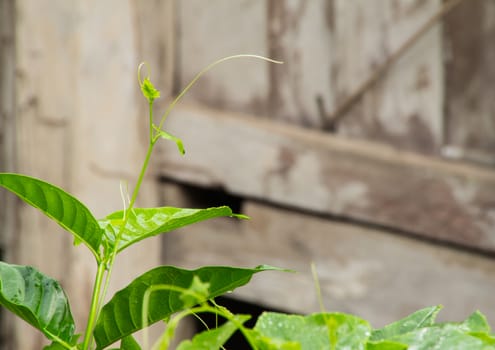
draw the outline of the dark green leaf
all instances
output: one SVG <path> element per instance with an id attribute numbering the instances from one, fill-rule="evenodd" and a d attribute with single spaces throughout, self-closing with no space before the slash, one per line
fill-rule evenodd
<path id="1" fill-rule="evenodd" d="M 141 348 L 137 341 L 130 335 L 128 336 L 123 338 L 121 342 L 120 350 L 141 350 Z"/>
<path id="2" fill-rule="evenodd" d="M 0 303 L 12 312 L 42 332 L 50 340 L 70 344 L 73 340 L 75 326 L 66 295 L 58 282 L 44 275 L 32 267 L 27 266 L 11 265 L 0 261 Z M 51 349 L 57 349 L 56 345 Z"/>
<path id="3" fill-rule="evenodd" d="M 259 335 L 255 338 L 262 339 L 260 348 L 273 349 L 280 344 L 284 344 L 285 348 L 292 348 L 294 343 L 299 344 L 301 350 L 306 350 L 319 349 L 323 350 L 338 349 L 366 349 L 367 340 L 371 332 L 371 326 L 365 321 L 355 316 L 338 313 L 320 313 L 307 316 L 289 315 L 270 312 L 262 314 L 258 320 L 254 329 Z M 266 346 L 270 342 L 274 346 Z"/>
<path id="4" fill-rule="evenodd" d="M 250 318 L 250 316 L 244 315 L 236 315 L 232 321 L 228 321 L 220 327 L 204 331 L 193 337 L 192 341 L 188 340 L 181 342 L 177 348 L 177 350 L 218 350 L 232 335 L 239 327 Z"/>
<path id="5" fill-rule="evenodd" d="M 55 221 L 61 226 L 75 236 L 76 241 L 84 242 L 99 261 L 99 247 L 102 237 L 102 232 L 96 220 L 87 208 L 80 201 L 63 190 L 53 185 L 38 179 L 18 174 L 0 173 L 0 185 L 19 196 L 22 200 L 37 208 L 46 215 Z"/>
<path id="6" fill-rule="evenodd" d="M 225 216 L 238 216 L 233 214 L 230 208 L 226 206 L 204 209 L 191 209 L 170 207 L 152 208 L 136 208 L 126 213 L 129 215 L 125 230 L 122 231 L 118 246 L 119 252 L 131 245 L 148 237 L 164 233 L 198 222 L 213 218 Z M 116 234 L 120 231 L 124 221 L 124 211 L 118 211 L 111 214 L 104 219 L 99 220 L 100 227 L 104 229 L 106 243 L 111 250 L 115 246 Z"/>
<path id="7" fill-rule="evenodd" d="M 43 347 L 43 350 L 67 350 L 67 348 L 60 344 L 55 342 L 54 342 L 49 345 Z"/>
<path id="8" fill-rule="evenodd" d="M 414 330 L 433 325 L 436 317 L 442 306 L 434 306 L 432 307 L 428 307 L 417 311 L 403 319 L 390 324 L 380 329 L 374 330 L 370 338 L 370 341 L 377 341 L 391 339 L 399 335 L 410 332 Z"/>
<path id="9" fill-rule="evenodd" d="M 267 270 L 281 270 L 270 266 L 262 266 L 252 269 L 216 266 L 210 267 L 205 267 L 195 270 L 186 270 L 171 266 L 162 266 L 148 271 L 136 279 L 128 286 L 115 294 L 113 298 L 103 307 L 95 328 L 94 333 L 98 349 L 101 349 L 124 337 L 133 333 L 143 327 L 142 312 L 143 301 L 146 290 L 151 286 L 164 285 L 171 285 L 187 290 L 192 284 L 194 276 L 198 276 L 200 280 L 210 282 L 209 295 L 205 299 L 211 299 L 248 283 L 253 274 Z M 148 323 L 151 324 L 167 317 L 185 308 L 184 302 L 181 298 L 181 292 L 169 290 L 159 290 L 152 294 L 149 301 Z"/>

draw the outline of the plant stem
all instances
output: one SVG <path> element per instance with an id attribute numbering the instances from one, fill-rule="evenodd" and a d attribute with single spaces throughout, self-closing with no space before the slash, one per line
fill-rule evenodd
<path id="1" fill-rule="evenodd" d="M 88 318 L 83 344 L 83 350 L 88 350 L 91 342 L 92 333 L 94 325 L 98 312 L 98 308 L 100 297 L 101 286 L 105 273 L 105 263 L 99 263 L 95 280 L 91 302 L 90 311 Z"/>
<path id="2" fill-rule="evenodd" d="M 133 208 L 140 188 L 147 168 L 150 160 L 154 144 L 157 142 L 151 139 L 150 140 L 150 141 L 146 155 L 135 187 L 133 191 L 133 192 L 129 206 L 129 212 Z M 117 243 L 120 238 L 120 234 L 119 233 L 116 243 Z M 118 248 L 118 245 L 116 244 L 115 250 L 119 249 Z M 122 231 L 125 226 L 124 224 L 121 231 Z M 152 136 L 152 131 L 150 131 L 150 132 Z"/>
<path id="3" fill-rule="evenodd" d="M 95 316 L 98 314 L 107 293 L 113 269 L 114 262 L 118 251 L 118 246 L 121 235 L 127 223 L 129 215 L 125 215 L 124 221 L 119 231 L 115 242 L 115 246 L 108 261 L 105 261 L 99 265 L 103 266 L 103 270 L 107 269 L 106 280 L 102 291 L 101 288 L 101 279 L 96 294 L 100 296 L 96 298 L 98 300 L 95 309 L 96 311 L 93 310 L 93 304 L 91 311 L 95 311 Z M 153 115 L 152 108 L 153 102 L 150 100 L 149 107 L 150 111 L 149 115 L 150 123 L 149 130 L 150 128 L 150 140 L 145 158 L 129 204 L 128 211 L 132 210 L 136 201 L 143 179 L 151 157 L 152 151 L 157 140 L 153 139 Z M 103 280 L 103 273 L 101 277 Z M 88 321 L 88 328 L 90 325 Z M 95 298 L 94 294 L 92 298 Z"/>
<path id="4" fill-rule="evenodd" d="M 150 161 L 153 148 L 156 142 L 153 137 L 153 103 L 151 100 L 150 105 L 150 138 L 148 148 L 138 179 L 134 188 L 129 206 L 128 211 L 130 211 L 134 208 L 139 190 L 143 181 L 146 170 Z M 115 246 L 109 260 L 105 262 L 108 270 L 107 275 L 106 281 L 101 294 L 100 300 L 104 300 L 107 293 L 108 287 L 110 283 L 110 278 L 112 274 L 113 266 L 116 256 L 117 256 L 120 238 L 124 229 L 127 224 L 128 219 L 129 215 L 125 215 L 124 222 L 121 227 L 117 235 L 115 242 Z"/>

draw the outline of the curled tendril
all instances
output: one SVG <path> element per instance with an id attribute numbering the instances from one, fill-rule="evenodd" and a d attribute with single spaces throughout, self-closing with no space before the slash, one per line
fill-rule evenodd
<path id="1" fill-rule="evenodd" d="M 158 129 L 161 129 L 166 119 L 170 113 L 173 108 L 181 98 L 185 95 L 201 76 L 217 65 L 228 60 L 240 58 L 251 58 L 260 59 L 272 63 L 279 64 L 283 64 L 283 62 L 258 55 L 250 54 L 239 54 L 225 57 L 213 62 L 207 66 L 196 75 L 190 82 L 180 93 L 168 106 L 164 114 L 161 119 L 159 124 Z"/>
<path id="2" fill-rule="evenodd" d="M 138 67 L 137 74 L 138 81 L 140 86 L 144 85 L 143 84 L 143 80 L 145 79 L 149 79 L 150 77 L 151 71 L 149 63 L 145 62 L 141 62 Z M 143 67 L 145 67 L 147 71 L 147 74 L 144 79 L 142 79 L 141 74 Z"/>

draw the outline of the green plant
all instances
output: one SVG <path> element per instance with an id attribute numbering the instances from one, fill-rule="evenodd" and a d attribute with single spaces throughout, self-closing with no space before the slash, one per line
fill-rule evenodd
<path id="1" fill-rule="evenodd" d="M 254 57 L 277 62 L 253 55 L 237 55 L 218 60 L 200 72 L 169 106 L 158 124 L 153 123 L 153 102 L 161 95 L 150 81 L 149 74 L 142 80 L 140 74 L 143 64 L 138 69 L 138 79 L 143 93 L 149 104 L 149 141 L 147 153 L 129 203 L 124 200 L 124 209 L 97 220 L 85 205 L 62 189 L 36 178 L 14 173 L 0 173 L 0 185 L 43 213 L 73 235 L 75 244 L 84 244 L 93 254 L 97 267 L 87 324 L 82 335 L 75 334 L 75 326 L 67 296 L 58 282 L 32 267 L 0 262 L 0 304 L 42 332 L 51 342 L 45 349 L 57 350 L 62 349 L 104 349 L 121 340 L 120 349 L 136 350 L 142 348 L 133 337 L 133 333 L 157 321 L 167 320 L 167 328 L 153 348 L 167 349 L 179 322 L 186 316 L 210 312 L 226 320 L 224 324 L 204 331 L 179 345 L 178 350 L 209 350 L 220 349 L 235 331 L 239 330 L 253 349 L 369 349 L 495 349 L 495 338 L 484 316 L 477 311 L 462 323 L 435 323 L 435 317 L 440 310 L 439 306 L 419 310 L 406 318 L 380 329 L 373 329 L 367 321 L 352 315 L 325 312 L 304 316 L 275 313 L 264 313 L 252 329 L 243 325 L 251 317 L 247 315 L 236 315 L 215 303 L 214 298 L 249 282 L 253 274 L 263 271 L 281 269 L 263 265 L 251 269 L 225 266 L 210 266 L 191 271 L 172 266 L 160 266 L 144 273 L 114 295 L 108 302 L 104 302 L 116 257 L 123 250 L 144 239 L 188 225 L 212 218 L 224 216 L 245 219 L 243 215 L 235 214 L 226 206 L 203 209 L 176 208 L 172 207 L 148 208 L 134 207 L 155 143 L 162 138 L 175 142 L 180 153 L 185 153 L 181 139 L 162 129 L 164 122 L 177 102 L 202 74 L 215 65 L 228 59 L 240 57 Z M 148 348 L 148 335 L 144 332 L 143 347 Z"/>
<path id="2" fill-rule="evenodd" d="M 75 332 L 75 325 L 70 309 L 68 298 L 59 283 L 30 266 L 15 265 L 0 261 L 0 303 L 43 333 L 53 343 L 46 349 L 102 349 L 123 338 L 123 348 L 130 348 L 132 333 L 150 324 L 167 318 L 174 313 L 205 302 L 210 299 L 248 283 L 252 275 L 258 272 L 275 269 L 268 266 L 260 266 L 253 269 L 211 266 L 192 271 L 170 266 L 161 266 L 144 273 L 111 298 L 108 303 L 104 303 L 116 256 L 130 246 L 146 238 L 211 218 L 224 216 L 245 219 L 243 215 L 232 213 L 231 209 L 225 206 L 203 209 L 165 207 L 157 208 L 136 208 L 135 203 L 155 144 L 162 138 L 175 142 L 180 152 L 185 153 L 181 140 L 161 128 L 176 103 L 190 88 L 198 78 L 215 65 L 229 59 L 241 57 L 253 57 L 275 62 L 269 59 L 253 55 L 236 55 L 219 60 L 202 70 L 168 107 L 158 125 L 153 122 L 153 103 L 161 94 L 151 83 L 149 75 L 142 79 L 140 74 L 144 64 L 138 68 L 138 80 L 143 94 L 149 104 L 149 140 L 147 152 L 136 184 L 126 208 L 110 214 L 103 219 L 97 220 L 86 206 L 73 196 L 56 186 L 36 178 L 14 173 L 0 173 L 0 185 L 43 213 L 73 235 L 75 244 L 84 244 L 93 254 L 97 267 L 87 324 L 81 342 Z"/>

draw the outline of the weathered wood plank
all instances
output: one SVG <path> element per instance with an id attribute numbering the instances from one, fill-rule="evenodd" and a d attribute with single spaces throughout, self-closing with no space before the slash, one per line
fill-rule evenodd
<path id="1" fill-rule="evenodd" d="M 199 71 L 211 63 L 223 57 L 243 53 L 267 55 L 267 49 L 265 44 L 266 22 L 265 0 L 249 0 L 235 1 L 215 0 L 209 1 L 206 6 L 203 0 L 177 1 L 178 11 L 178 22 L 180 37 L 178 44 L 178 57 L 177 64 L 179 85 L 184 88 Z M 250 59 L 242 59 L 235 62 L 227 62 L 217 67 L 202 78 L 186 97 L 186 99 L 200 101 L 209 105 L 233 110 L 265 112 L 265 100 L 268 93 L 269 81 L 267 64 Z"/>
<path id="2" fill-rule="evenodd" d="M 14 1 L 10 0 L 0 0 L 0 171 L 5 172 L 11 172 L 15 170 L 14 147 L 15 149 L 15 97 L 14 93 L 15 87 L 15 20 L 15 10 Z M 9 195 L 4 191 L 0 191 L 0 203 L 4 204 L 0 213 L 0 227 L 2 227 L 2 233 L 0 237 L 0 242 L 3 256 L 1 258 L 5 259 L 9 252 L 5 250 L 13 236 L 15 222 L 14 215 L 14 203 Z"/>
<path id="3" fill-rule="evenodd" d="M 175 6 L 176 0 L 156 0 L 151 2 L 133 1 L 133 13 L 135 20 L 136 26 L 135 30 L 136 34 L 136 54 L 139 61 L 146 62 L 149 66 L 152 82 L 161 91 L 161 98 L 155 101 L 155 110 L 159 113 L 168 101 L 173 92 L 175 81 L 175 70 L 177 65 L 175 48 L 178 44 L 177 40 L 178 36 L 176 28 L 177 6 Z M 144 111 L 147 107 L 147 101 L 143 98 L 139 109 Z M 147 73 L 144 69 L 143 75 Z"/>
<path id="4" fill-rule="evenodd" d="M 290 1 L 266 1 L 267 11 L 267 43 L 269 56 L 284 61 L 284 65 L 268 65 L 269 83 L 269 91 L 266 97 L 267 111 L 270 118 L 306 126 L 319 127 L 323 124 L 318 110 L 317 99 L 320 95 L 324 104 L 324 110 L 332 110 L 334 106 L 334 96 L 332 86 L 332 60 L 334 49 L 332 32 L 334 23 L 332 1 L 322 0 L 304 1 L 306 0 Z"/>
<path id="5" fill-rule="evenodd" d="M 493 62 L 495 55 L 495 3 L 491 1 L 476 0 L 466 1 L 446 17 L 444 28 L 444 39 L 446 82 L 445 100 L 446 104 L 446 150 L 448 155 L 488 164 L 495 165 L 495 104 L 493 98 L 493 87 L 495 83 L 495 69 Z"/>
<path id="6" fill-rule="evenodd" d="M 45 179 L 66 189 L 80 198 L 98 218 L 123 207 L 118 185 L 121 179 L 129 181 L 131 189 L 145 155 L 147 128 L 146 110 L 138 111 L 138 103 L 142 98 L 136 79 L 139 53 L 151 51 L 137 44 L 145 40 L 154 22 L 137 27 L 139 16 L 133 1 L 20 1 L 16 2 L 16 115 L 16 152 L 12 156 L 18 171 Z M 83 331 L 88 311 L 96 263 L 90 254 L 82 247 L 72 248 L 72 238 L 31 207 L 21 206 L 18 211 L 18 229 L 15 242 L 9 242 L 10 262 L 33 265 L 54 278 L 61 280 L 72 302 L 72 309 L 79 331 Z M 110 293 L 128 283 L 134 276 L 160 263 L 159 245 L 151 240 L 140 244 L 140 249 L 130 249 L 117 261 L 118 267 L 114 270 Z M 12 333 L 14 349 L 38 349 L 43 342 L 42 335 L 23 323 L 18 323 Z M 154 181 L 146 180 L 137 205 L 156 206 Z"/>
<path id="7" fill-rule="evenodd" d="M 335 215 L 375 224 L 383 225 L 432 238 L 439 239 L 491 251 L 495 251 L 495 209 L 493 199 L 495 195 L 495 173 L 489 169 L 435 159 L 368 142 L 351 141 L 315 131 L 305 131 L 298 128 L 260 120 L 243 115 L 234 115 L 192 106 L 184 106 L 178 108 L 169 121 L 168 130 L 183 138 L 188 156 L 183 159 L 170 144 L 162 143 L 163 158 L 159 170 L 161 174 L 180 180 L 204 185 L 224 187 L 230 192 L 329 215 Z"/>
<path id="8" fill-rule="evenodd" d="M 76 59 L 76 35 L 77 21 L 74 16 L 75 1 L 15 1 L 16 61 L 15 98 L 15 132 L 16 139 L 14 152 L 10 155 L 16 171 L 41 178 L 67 189 L 71 186 L 70 172 L 71 158 L 71 143 L 70 120 L 74 116 L 76 99 L 74 93 L 75 73 L 72 67 Z M 71 282 L 71 237 L 32 207 L 16 201 L 15 209 L 17 224 L 15 238 L 9 242 L 9 262 L 35 266 L 48 275 L 59 279 L 65 287 Z M 39 349 L 44 342 L 42 334 L 21 320 L 16 320 L 9 346 L 13 349 Z M 44 14 L 40 21 L 40 13 Z"/>
<path id="9" fill-rule="evenodd" d="M 440 25 L 432 29 L 411 48 L 398 62 L 391 67 L 387 75 L 371 89 L 355 107 L 349 111 L 339 128 L 339 132 L 344 135 L 383 142 L 394 145 L 402 149 L 408 149 L 425 153 L 436 153 L 442 144 L 443 122 L 443 73 L 441 43 L 442 39 Z M 333 73 L 336 105 L 340 104 L 382 64 L 432 16 L 441 6 L 442 0 L 426 1 L 405 0 L 397 1 L 378 1 L 371 6 L 367 0 L 354 1 L 334 0 L 335 21 L 334 44 L 335 57 Z"/>
<path id="10" fill-rule="evenodd" d="M 253 0 L 236 2 L 221 0 L 211 1 L 207 7 L 201 0 L 180 2 L 179 22 L 181 35 L 180 44 L 180 81 L 182 86 L 188 83 L 198 71 L 220 57 L 241 53 L 250 53 L 263 55 L 284 61 L 283 66 L 256 62 L 243 62 L 227 63 L 217 68 L 199 81 L 186 99 L 198 101 L 209 106 L 233 111 L 250 112 L 258 115 L 302 125 L 317 127 L 321 124 L 316 98 L 323 95 L 326 109 L 330 111 L 333 107 L 333 95 L 331 89 L 332 18 L 331 13 L 332 3 L 324 0 L 300 1 L 279 1 Z"/>
<path id="11" fill-rule="evenodd" d="M 262 204 L 246 201 L 243 206 L 243 213 L 251 216 L 251 220 L 218 219 L 195 225 L 169 234 L 165 237 L 164 246 L 166 262 L 192 268 L 202 265 L 217 265 L 254 266 L 264 263 L 297 270 L 297 274 L 272 272 L 255 276 L 250 284 L 234 292 L 232 296 L 270 307 L 295 312 L 308 313 L 320 311 L 310 268 L 312 261 L 316 264 L 324 302 L 328 310 L 353 313 L 370 320 L 375 327 L 394 321 L 422 307 L 439 304 L 444 304 L 445 308 L 441 315 L 441 319 L 460 320 L 478 308 L 486 313 L 490 322 L 494 322 L 495 264 L 494 260 L 383 232 L 324 219 L 290 210 L 278 209 Z M 170 185 L 165 185 L 166 204 L 189 205 L 195 203 L 185 202 L 170 191 Z"/>
<path id="12" fill-rule="evenodd" d="M 7 172 L 11 172 L 15 170 L 14 150 L 16 141 L 15 138 L 15 107 L 16 103 L 14 93 L 15 85 L 15 0 L 0 0 L 0 171 Z M 11 253 L 10 246 L 15 236 L 16 230 L 16 222 L 15 211 L 16 203 L 15 198 L 5 191 L 0 191 L 0 259 L 7 260 L 11 258 Z M 13 317 L 4 310 L 0 310 L 0 348 L 5 349 L 14 349 L 11 335 L 15 326 Z"/>

